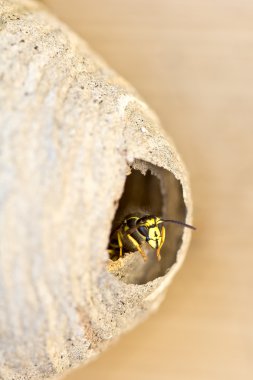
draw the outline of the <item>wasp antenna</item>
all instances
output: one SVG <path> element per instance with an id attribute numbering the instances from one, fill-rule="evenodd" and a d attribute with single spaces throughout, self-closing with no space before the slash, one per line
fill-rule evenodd
<path id="1" fill-rule="evenodd" d="M 162 222 L 166 222 L 178 224 L 191 229 L 196 230 L 196 227 L 193 226 L 180 221 L 173 220 L 167 219 L 161 219 Z"/>

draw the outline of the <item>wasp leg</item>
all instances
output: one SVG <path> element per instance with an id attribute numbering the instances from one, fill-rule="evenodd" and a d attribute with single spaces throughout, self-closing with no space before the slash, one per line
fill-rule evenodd
<path id="1" fill-rule="evenodd" d="M 137 241 L 129 234 L 127 234 L 127 238 L 131 241 L 134 246 L 140 253 L 143 258 L 144 262 L 145 261 L 147 260 L 147 256 L 146 254 L 141 248 Z"/>
<path id="2" fill-rule="evenodd" d="M 123 245 L 122 240 L 121 233 L 119 230 L 117 233 L 118 244 L 120 251 L 120 257 L 124 256 L 123 255 Z"/>
<path id="3" fill-rule="evenodd" d="M 115 249 L 108 249 L 107 251 L 109 255 L 110 259 L 114 261 L 118 259 L 118 254 Z"/>
<path id="4" fill-rule="evenodd" d="M 164 243 L 165 239 L 165 231 L 166 231 L 164 226 L 162 226 L 161 233 L 161 243 L 159 247 L 157 248 L 156 253 L 158 261 L 160 261 L 161 260 L 160 251 Z"/>

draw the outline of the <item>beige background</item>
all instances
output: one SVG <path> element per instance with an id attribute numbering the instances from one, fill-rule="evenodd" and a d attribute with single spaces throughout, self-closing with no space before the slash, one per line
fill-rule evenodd
<path id="1" fill-rule="evenodd" d="M 173 138 L 190 171 L 195 207 L 195 224 L 198 228 L 185 264 L 170 288 L 165 301 L 158 312 L 142 325 L 124 337 L 96 361 L 66 377 L 66 380 L 97 379 L 109 380 L 142 379 L 204 380 L 224 380 L 253 379 L 253 234 L 252 230 L 253 200 L 253 2 L 249 0 L 124 0 L 70 0 L 45 0 L 52 10 L 89 42 L 111 65 L 135 86 L 146 100 L 158 113 L 164 126 Z"/>

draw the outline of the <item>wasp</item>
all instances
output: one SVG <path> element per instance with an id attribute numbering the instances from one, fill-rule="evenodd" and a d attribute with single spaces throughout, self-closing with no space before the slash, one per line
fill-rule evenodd
<path id="1" fill-rule="evenodd" d="M 111 260 L 115 261 L 124 256 L 128 252 L 134 252 L 138 250 L 145 262 L 147 260 L 147 256 L 142 247 L 145 242 L 156 251 L 157 260 L 160 261 L 161 257 L 160 252 L 165 240 L 166 231 L 164 224 L 167 223 L 171 223 L 178 224 L 184 227 L 195 229 L 195 227 L 180 221 L 169 219 L 165 219 L 152 215 L 144 215 L 140 216 L 132 215 L 127 215 L 124 219 L 110 234 L 110 240 L 108 246 L 108 252 Z"/>

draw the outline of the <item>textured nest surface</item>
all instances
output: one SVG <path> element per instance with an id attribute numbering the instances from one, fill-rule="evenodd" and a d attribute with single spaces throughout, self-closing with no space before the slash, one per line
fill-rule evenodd
<path id="1" fill-rule="evenodd" d="M 190 239 L 190 231 L 174 226 L 168 226 L 168 237 L 161 263 L 151 259 L 144 265 L 139 255 L 134 253 L 115 263 L 109 261 L 106 249 L 111 229 L 118 218 L 130 209 L 143 208 L 157 214 L 191 222 L 191 203 L 187 177 L 182 163 L 171 141 L 165 136 L 157 118 L 131 87 L 90 50 L 86 44 L 36 2 L 28 0 L 0 0 L 0 7 L 0 132 L 1 155 L 0 186 L 0 324 L 1 328 L 0 351 L 0 378 L 7 380 L 49 378 L 90 359 L 101 352 L 110 342 L 142 320 L 159 305 L 168 284 L 182 262 Z"/>

